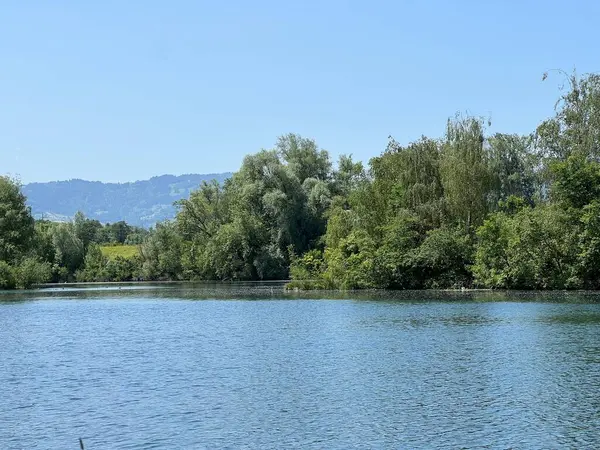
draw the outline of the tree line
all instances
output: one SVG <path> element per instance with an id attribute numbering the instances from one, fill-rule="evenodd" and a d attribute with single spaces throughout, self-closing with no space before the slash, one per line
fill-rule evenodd
<path id="1" fill-rule="evenodd" d="M 554 117 L 547 119 L 528 135 L 488 133 L 489 123 L 483 118 L 458 115 L 448 120 L 442 138 L 423 137 L 405 146 L 390 138 L 384 153 L 371 159 L 367 168 L 344 154 L 335 165 L 328 154 L 313 141 L 291 133 L 279 138 L 274 148 L 244 157 L 241 168 L 222 184 L 205 182 L 187 198 L 177 202 L 178 212 L 174 220 L 161 223 L 149 231 L 135 230 L 140 255 L 119 262 L 123 267 L 117 272 L 99 249 L 98 237 L 90 238 L 85 231 L 93 221 L 80 216 L 70 224 L 33 223 L 17 184 L 5 178 L 0 185 L 0 285 L 3 278 L 12 276 L 13 285 L 22 286 L 42 279 L 100 281 L 114 278 L 156 280 L 262 280 L 291 278 L 290 288 L 356 289 L 375 288 L 403 289 L 471 287 L 521 289 L 598 289 L 600 283 L 600 75 L 565 76 L 567 88 L 559 96 Z M 11 207 L 9 197 L 18 199 Z"/>
<path id="2" fill-rule="evenodd" d="M 131 280 L 139 276 L 139 261 L 118 257 L 110 261 L 100 250 L 100 246 L 141 245 L 151 232 L 142 228 L 131 226 L 122 221 L 111 224 L 102 224 L 98 221 L 86 218 L 82 213 L 77 213 L 72 222 L 66 223 L 51 222 L 46 220 L 34 220 L 18 182 L 7 177 L 0 177 L 0 289 L 27 288 L 37 284 L 49 282 L 96 281 L 122 281 Z"/>

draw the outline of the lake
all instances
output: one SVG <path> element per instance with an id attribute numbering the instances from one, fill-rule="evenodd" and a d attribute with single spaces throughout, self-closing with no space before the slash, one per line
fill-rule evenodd
<path id="1" fill-rule="evenodd" d="M 85 287 L 57 287 L 33 291 L 0 293 L 0 449 L 79 449 L 78 438 L 83 438 L 86 450 L 101 449 L 305 448 L 310 449 L 383 448 L 600 448 L 600 297 L 593 293 L 385 292 L 337 293 L 284 293 L 280 284 L 222 284 L 117 285 Z"/>

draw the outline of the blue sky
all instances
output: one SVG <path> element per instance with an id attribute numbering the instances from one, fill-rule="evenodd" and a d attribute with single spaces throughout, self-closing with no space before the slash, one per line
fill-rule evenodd
<path id="1" fill-rule="evenodd" d="M 528 132 L 552 113 L 561 79 L 557 74 L 542 82 L 543 71 L 556 68 L 583 73 L 598 71 L 597 20 L 600 15 L 600 2 L 590 1 L 340 1 L 138 1 L 25 0 L 3 3 L 0 19 L 0 173 L 17 175 L 25 182 L 78 178 L 106 181 L 132 181 L 162 174 L 203 173 L 237 170 L 244 155 L 273 146 L 278 135 L 293 131 L 314 139 L 335 157 L 344 152 L 364 161 L 384 151 L 389 134 L 405 144 L 423 135 L 441 137 L 447 118 L 459 111 L 492 117 L 491 132 Z"/>

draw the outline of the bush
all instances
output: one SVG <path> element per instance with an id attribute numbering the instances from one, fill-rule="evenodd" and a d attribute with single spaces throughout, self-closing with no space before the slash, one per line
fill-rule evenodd
<path id="1" fill-rule="evenodd" d="M 320 278 L 324 266 L 323 253 L 316 249 L 314 249 L 309 251 L 300 257 L 293 257 L 290 264 L 290 277 L 294 280 L 314 280 Z"/>
<path id="2" fill-rule="evenodd" d="M 14 269 L 4 261 L 0 261 L 0 289 L 13 289 L 16 287 L 16 283 L 14 273 Z"/>
<path id="3" fill-rule="evenodd" d="M 121 282 L 124 281 L 130 281 L 139 278 L 141 270 L 141 261 L 139 257 L 133 258 L 126 258 L 118 256 L 106 263 L 105 271 L 109 281 Z"/>
<path id="4" fill-rule="evenodd" d="M 16 287 L 21 288 L 29 288 L 37 284 L 48 282 L 51 278 L 52 272 L 50 264 L 46 262 L 42 262 L 35 258 L 24 258 L 14 270 Z"/>
<path id="5" fill-rule="evenodd" d="M 339 240 L 337 247 L 325 249 L 325 256 L 326 268 L 323 277 L 327 284 L 344 290 L 373 288 L 378 287 L 375 280 L 376 276 L 374 262 L 374 258 L 376 250 L 374 241 L 364 230 L 358 230 L 352 232 L 345 238 Z"/>
<path id="6" fill-rule="evenodd" d="M 415 276 L 420 276 L 423 287 L 436 289 L 469 287 L 473 279 L 469 268 L 472 263 L 474 249 L 469 235 L 457 228 L 438 228 L 430 231 L 421 245 L 413 254 L 411 259 Z"/>
<path id="7" fill-rule="evenodd" d="M 576 217 L 561 209 L 551 206 L 540 206 L 535 208 L 525 208 L 510 216 L 502 212 L 491 215 L 478 230 L 478 243 L 473 271 L 478 285 L 483 287 L 517 289 L 561 289 L 578 288 L 581 284 L 576 271 L 579 251 L 578 242 L 581 225 Z"/>

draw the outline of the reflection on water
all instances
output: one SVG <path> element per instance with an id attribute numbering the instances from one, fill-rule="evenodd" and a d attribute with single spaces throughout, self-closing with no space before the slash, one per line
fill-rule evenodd
<path id="1" fill-rule="evenodd" d="M 268 299 L 345 299 L 377 301 L 426 302 L 434 301 L 465 302 L 504 302 L 508 301 L 554 303 L 600 303 L 600 291 L 500 291 L 478 290 L 417 291 L 403 290 L 398 291 L 382 290 L 336 291 L 288 291 L 284 289 L 285 282 L 237 282 L 233 283 L 217 282 L 112 283 L 100 284 L 57 284 L 38 289 L 26 291 L 0 291 L 0 302 L 11 301 L 28 301 L 49 298 L 136 298 L 142 295 L 148 298 L 166 298 L 195 300 L 210 299 L 233 299 L 237 300 Z"/>
<path id="2" fill-rule="evenodd" d="M 64 286 L 35 291 L 0 294 L 0 382 L 0 449 L 53 449 L 78 448 L 77 438 L 84 437 L 87 449 L 208 448 L 599 448 L 600 400 L 595 393 L 600 383 L 600 306 L 594 293 L 402 292 L 318 293 L 284 293 L 281 284 L 206 284 L 112 285 L 87 288 Z"/>

